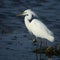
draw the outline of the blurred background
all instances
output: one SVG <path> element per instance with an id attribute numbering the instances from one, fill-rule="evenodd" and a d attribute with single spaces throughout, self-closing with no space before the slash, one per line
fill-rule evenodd
<path id="1" fill-rule="evenodd" d="M 60 0 L 0 0 L 0 60 L 36 60 L 35 55 L 35 54 L 31 52 L 34 47 L 32 41 L 32 40 L 34 37 L 30 35 L 26 28 L 24 24 L 24 18 L 22 17 L 17 17 L 16 15 L 22 12 L 27 9 L 31 9 L 32 10 L 36 13 L 43 23 L 45 23 L 48 28 L 53 32 L 55 37 L 55 41 L 53 43 L 49 42 L 48 41 L 47 45 L 58 46 L 56 45 L 60 44 Z M 60 60 L 60 58 L 55 56 L 51 59 L 54 60 Z M 44 59 L 47 60 L 49 60 L 45 57 L 47 56 L 43 56 Z"/>

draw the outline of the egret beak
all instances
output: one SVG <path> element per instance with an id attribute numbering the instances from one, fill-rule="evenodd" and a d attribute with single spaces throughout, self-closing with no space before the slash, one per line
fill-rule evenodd
<path id="1" fill-rule="evenodd" d="M 15 16 L 23 16 L 23 13 L 19 14 Z"/>
<path id="2" fill-rule="evenodd" d="M 17 16 L 21 16 L 26 15 L 27 12 L 23 12 L 23 13 L 17 15 Z"/>

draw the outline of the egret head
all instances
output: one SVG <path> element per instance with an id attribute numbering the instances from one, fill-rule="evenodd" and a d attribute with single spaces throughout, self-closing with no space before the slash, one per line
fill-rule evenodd
<path id="1" fill-rule="evenodd" d="M 16 15 L 19 16 L 23 16 L 21 15 L 26 16 L 29 14 L 37 17 L 37 15 L 30 9 L 25 10 L 22 14 L 20 14 Z"/>

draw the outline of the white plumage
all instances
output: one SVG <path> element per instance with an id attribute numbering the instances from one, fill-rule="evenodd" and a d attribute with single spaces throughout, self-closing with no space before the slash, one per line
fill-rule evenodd
<path id="1" fill-rule="evenodd" d="M 52 42 L 54 41 L 54 36 L 52 32 L 47 28 L 45 24 L 44 24 L 39 20 L 34 18 L 30 23 L 30 21 L 32 18 L 32 16 L 36 16 L 37 18 L 37 16 L 34 12 L 29 9 L 26 10 L 21 14 L 18 15 L 25 15 L 25 19 L 24 17 L 25 24 L 27 28 L 29 31 L 30 32 L 34 34 L 32 35 L 35 35 L 37 37 L 43 38 L 48 40 Z"/>
<path id="2" fill-rule="evenodd" d="M 37 37 L 39 37 L 47 39 L 52 42 L 54 41 L 54 37 L 52 32 L 44 25 L 41 21 L 34 19 L 29 25 L 31 29 L 31 32 Z"/>

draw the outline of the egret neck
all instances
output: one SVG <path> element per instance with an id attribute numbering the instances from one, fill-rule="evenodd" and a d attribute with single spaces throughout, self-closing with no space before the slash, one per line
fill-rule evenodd
<path id="1" fill-rule="evenodd" d="M 29 15 L 26 15 L 24 19 L 25 23 L 25 24 L 28 30 L 29 29 L 30 31 L 30 27 L 28 27 L 30 23 L 31 17 L 32 19 L 32 14 L 27 14 Z"/>
<path id="2" fill-rule="evenodd" d="M 29 14 L 25 16 L 24 20 L 26 25 L 29 25 L 30 21 L 32 17 L 32 14 Z"/>

